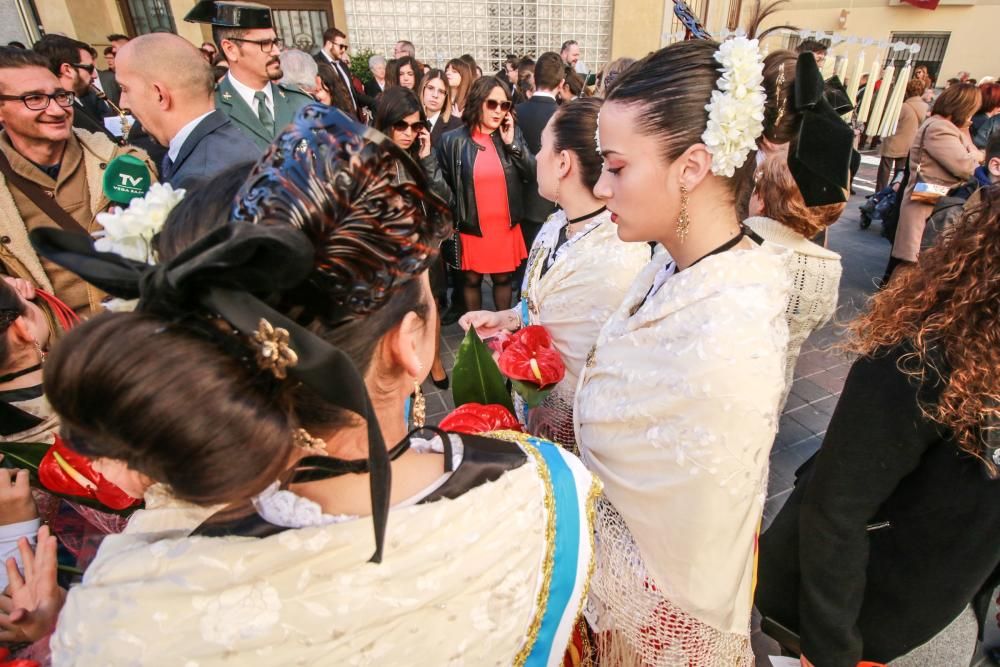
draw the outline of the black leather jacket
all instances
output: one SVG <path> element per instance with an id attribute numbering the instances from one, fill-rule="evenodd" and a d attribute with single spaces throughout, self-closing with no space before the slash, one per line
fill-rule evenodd
<path id="1" fill-rule="evenodd" d="M 445 179 L 454 195 L 452 209 L 457 229 L 463 233 L 482 237 L 478 217 L 473 180 L 474 163 L 481 148 L 472 140 L 469 130 L 464 126 L 444 134 L 436 149 L 437 161 Z M 515 136 L 511 146 L 504 146 L 499 131 L 493 132 L 492 137 L 506 177 L 508 203 L 512 228 L 523 219 L 523 185 L 536 179 L 536 168 L 535 157 L 528 148 L 520 128 L 515 127 Z"/>

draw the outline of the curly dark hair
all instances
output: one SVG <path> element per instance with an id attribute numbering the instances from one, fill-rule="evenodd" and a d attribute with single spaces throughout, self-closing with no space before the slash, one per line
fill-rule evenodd
<path id="1" fill-rule="evenodd" d="M 922 381 L 940 373 L 946 383 L 936 404 L 920 406 L 927 417 L 951 430 L 959 447 L 982 461 L 992 476 L 996 477 L 1000 471 L 987 452 L 987 441 L 1000 426 L 1000 302 L 1000 186 L 995 185 L 979 190 L 980 201 L 964 211 L 959 221 L 947 231 L 937 245 L 921 254 L 919 265 L 899 270 L 890 285 L 872 299 L 869 311 L 851 324 L 852 339 L 848 344 L 850 350 L 869 356 L 905 342 L 911 344 L 914 351 L 900 359 L 900 369 Z M 942 359 L 946 369 L 937 368 L 935 359 Z"/>

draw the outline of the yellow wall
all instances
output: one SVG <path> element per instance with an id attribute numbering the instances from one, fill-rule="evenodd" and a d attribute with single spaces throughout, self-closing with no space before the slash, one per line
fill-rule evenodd
<path id="1" fill-rule="evenodd" d="M 849 11 L 846 28 L 838 32 L 844 36 L 869 37 L 879 40 L 888 40 L 892 32 L 950 32 L 951 36 L 941 68 L 941 78 L 949 78 L 961 70 L 969 71 L 974 79 L 986 76 L 1000 77 L 1000 50 L 995 48 L 1000 24 L 1000 0 L 975 0 L 976 5 L 955 5 L 943 4 L 936 10 L 930 11 L 908 6 L 889 6 L 889 0 L 794 0 L 782 10 L 767 20 L 762 28 L 778 25 L 790 25 L 802 29 L 836 31 L 842 8 Z M 628 56 L 639 57 L 659 47 L 663 20 L 664 2 L 655 0 L 618 0 L 615 4 L 612 49 L 612 57 Z M 847 53 L 853 58 L 861 47 L 841 44 L 832 51 L 832 55 Z M 712 0 L 713 18 L 727 6 L 726 0 Z M 784 44 L 780 38 L 769 38 L 766 43 L 771 50 Z M 876 49 L 870 46 L 865 52 L 870 63 Z M 753 0 L 744 0 L 744 16 Z"/>
<path id="2" fill-rule="evenodd" d="M 660 46 L 664 9 L 664 0 L 618 0 L 614 3 L 611 54 L 612 59 L 623 57 L 641 58 L 651 51 L 657 50 Z"/>
<path id="3" fill-rule="evenodd" d="M 943 80 L 954 76 L 961 70 L 969 71 L 973 78 L 988 76 L 1000 76 L 1000 53 L 992 46 L 996 41 L 1000 24 L 1000 4 L 978 4 L 974 6 L 956 6 L 942 5 L 933 11 L 907 6 L 888 6 L 885 1 L 877 5 L 870 1 L 862 0 L 849 9 L 846 28 L 839 32 L 846 36 L 869 37 L 879 40 L 889 40 L 892 32 L 912 31 L 917 32 L 951 32 L 950 40 L 941 67 L 939 78 Z M 775 15 L 765 25 L 790 25 L 805 29 L 832 31 L 836 29 L 841 10 L 849 7 L 837 0 L 811 0 L 807 2 L 795 2 Z M 860 47 L 841 44 L 832 51 L 832 55 L 847 53 L 853 57 Z M 875 51 L 874 47 L 868 47 L 865 57 L 870 60 Z"/>

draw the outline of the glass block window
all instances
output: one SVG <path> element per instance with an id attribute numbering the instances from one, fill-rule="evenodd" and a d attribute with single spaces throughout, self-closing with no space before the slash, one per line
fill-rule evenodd
<path id="1" fill-rule="evenodd" d="M 428 0 L 345 0 L 349 37 L 353 52 L 367 48 L 390 58 L 398 40 L 409 40 L 415 44 L 418 59 L 433 66 L 443 66 L 450 59 L 466 53 L 471 53 L 486 73 L 497 71 L 507 54 L 535 57 L 546 51 L 558 51 L 565 40 L 575 39 L 581 47 L 581 59 L 594 72 L 610 58 L 613 0 Z"/>

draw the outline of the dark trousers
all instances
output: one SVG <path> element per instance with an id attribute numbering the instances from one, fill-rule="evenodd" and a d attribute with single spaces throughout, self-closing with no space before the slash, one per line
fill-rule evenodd
<path id="1" fill-rule="evenodd" d="M 896 173 L 905 167 L 905 157 L 894 158 L 883 156 L 878 167 L 875 191 L 879 192 L 887 187 Z"/>

